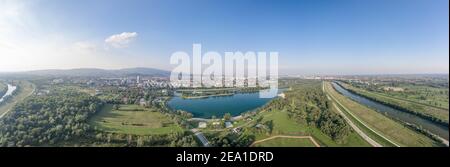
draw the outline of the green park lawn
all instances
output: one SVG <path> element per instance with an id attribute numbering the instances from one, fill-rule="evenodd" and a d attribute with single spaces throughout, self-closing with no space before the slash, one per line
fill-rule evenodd
<path id="1" fill-rule="evenodd" d="M 313 142 L 309 139 L 290 138 L 276 138 L 255 144 L 254 147 L 316 147 Z"/>
<path id="2" fill-rule="evenodd" d="M 159 112 L 155 111 L 136 105 L 121 105 L 117 110 L 113 109 L 113 105 L 108 104 L 98 113 L 90 120 L 90 124 L 96 128 L 107 132 L 127 134 L 141 135 L 164 134 L 172 133 L 177 132 L 181 132 L 182 128 L 172 121 L 170 117 Z"/>
<path id="3" fill-rule="evenodd" d="M 336 147 L 346 147 L 350 146 L 355 147 L 370 147 L 370 145 L 359 136 L 359 135 L 352 131 L 346 139 L 340 143 L 335 142 L 330 137 L 326 135 L 317 128 L 312 126 L 310 126 L 305 123 L 300 123 L 293 120 L 289 118 L 288 113 L 284 111 L 273 111 L 269 112 L 264 112 L 260 114 L 263 118 L 263 122 L 272 120 L 274 124 L 273 130 L 271 135 L 289 135 L 308 136 L 312 136 L 321 146 Z M 256 140 L 259 140 L 270 137 L 269 135 L 261 134 L 256 135 Z"/>

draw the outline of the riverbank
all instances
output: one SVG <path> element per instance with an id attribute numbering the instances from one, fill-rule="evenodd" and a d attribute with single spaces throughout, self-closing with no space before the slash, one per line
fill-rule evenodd
<path id="1" fill-rule="evenodd" d="M 14 86 L 10 84 L 7 84 L 6 92 L 2 95 L 4 96 L 1 96 L 0 101 L 0 105 L 4 102 L 8 100 L 10 97 L 11 96 L 14 94 L 17 88 L 17 86 Z"/>
<path id="2" fill-rule="evenodd" d="M 406 111 L 401 110 L 389 106 L 379 102 L 358 94 L 342 86 L 338 83 L 334 83 L 338 86 L 343 90 L 353 95 L 348 95 L 352 97 L 352 99 L 357 101 L 386 115 L 387 116 L 403 124 L 411 129 L 423 134 L 434 139 L 438 139 L 443 138 L 446 140 L 448 140 L 449 136 L 448 126 L 441 124 Z M 445 141 L 443 142 L 449 142 Z"/>
<path id="3" fill-rule="evenodd" d="M 388 97 L 381 96 L 377 94 L 356 88 L 349 85 L 340 83 L 341 82 L 336 82 L 336 85 L 337 84 L 345 89 L 350 92 L 363 97 L 382 104 L 401 111 L 410 113 L 420 117 L 444 126 L 448 127 L 449 125 L 448 119 L 449 115 L 448 116 L 448 111 L 433 111 L 435 110 L 424 108 L 422 105 L 422 111 L 415 109 L 411 107 L 406 107 L 406 105 L 419 107 L 417 103 L 411 104 L 402 104 L 401 102 L 392 100 L 396 100 Z"/>
<path id="4" fill-rule="evenodd" d="M 14 94 L 8 102 L 4 103 L 1 105 L 0 106 L 0 118 L 1 118 L 8 113 L 9 110 L 13 107 L 19 102 L 25 100 L 28 96 L 32 95 L 35 89 L 33 84 L 31 82 L 25 81 L 20 81 L 18 82 L 17 83 L 17 88 L 15 92 L 14 90 Z"/>
<path id="5" fill-rule="evenodd" d="M 445 146 L 439 141 L 433 140 L 433 139 L 404 125 L 404 124 L 388 117 L 384 114 L 382 112 L 376 111 L 366 105 L 362 104 L 358 101 L 343 94 L 342 90 L 344 89 L 330 83 L 325 84 L 325 89 L 338 101 L 352 114 L 369 128 L 383 136 L 387 139 L 394 142 L 400 146 L 441 146 Z M 376 136 L 373 139 L 380 143 L 380 144 L 385 143 Z M 365 133 L 372 137 L 372 136 L 370 131 L 365 131 Z M 365 130 L 363 127 L 361 130 Z"/>

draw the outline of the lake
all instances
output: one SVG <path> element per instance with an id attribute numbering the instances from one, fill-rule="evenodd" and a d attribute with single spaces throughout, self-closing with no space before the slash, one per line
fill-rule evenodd
<path id="1" fill-rule="evenodd" d="M 332 84 L 337 91 L 346 96 L 357 102 L 376 110 L 377 111 L 387 115 L 389 117 L 398 119 L 405 122 L 417 125 L 435 134 L 448 140 L 449 138 L 449 131 L 448 127 L 435 123 L 431 121 L 410 113 L 396 109 L 363 97 L 350 92 L 339 85 L 333 82 Z"/>
<path id="2" fill-rule="evenodd" d="M 168 103 L 168 105 L 171 109 L 178 110 L 183 110 L 191 113 L 197 118 L 210 118 L 213 116 L 219 117 L 223 117 L 224 114 L 229 113 L 233 116 L 237 116 L 244 112 L 250 111 L 262 106 L 271 100 L 270 98 L 259 98 L 259 91 L 254 93 L 237 93 L 231 96 L 224 96 L 212 97 L 200 99 L 183 99 L 182 97 L 178 96 L 173 97 Z"/>

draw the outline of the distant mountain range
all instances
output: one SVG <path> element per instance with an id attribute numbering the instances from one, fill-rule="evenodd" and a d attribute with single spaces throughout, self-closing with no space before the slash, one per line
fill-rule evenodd
<path id="1" fill-rule="evenodd" d="M 40 70 L 24 72 L 20 72 L 20 74 L 30 75 L 49 76 L 70 76 L 93 77 L 112 77 L 133 76 L 137 75 L 150 76 L 165 77 L 170 76 L 170 72 L 168 71 L 158 69 L 150 68 L 146 68 L 141 67 L 137 68 L 127 68 L 114 70 L 110 70 L 93 68 L 89 68 L 69 69 L 66 70 L 56 69 Z"/>

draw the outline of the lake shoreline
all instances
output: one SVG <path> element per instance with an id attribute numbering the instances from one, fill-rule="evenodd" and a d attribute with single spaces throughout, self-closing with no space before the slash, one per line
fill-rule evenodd
<path id="1" fill-rule="evenodd" d="M 184 98 L 181 96 L 173 96 L 166 104 L 172 111 L 181 110 L 188 112 L 192 114 L 194 118 L 206 120 L 211 119 L 214 117 L 218 118 L 223 117 L 226 113 L 230 113 L 233 117 L 233 119 L 239 119 L 239 116 L 243 113 L 255 110 L 271 101 L 274 98 L 259 98 L 259 91 L 251 93 L 247 92 L 228 93 L 226 94 L 215 95 L 202 98 Z"/>

